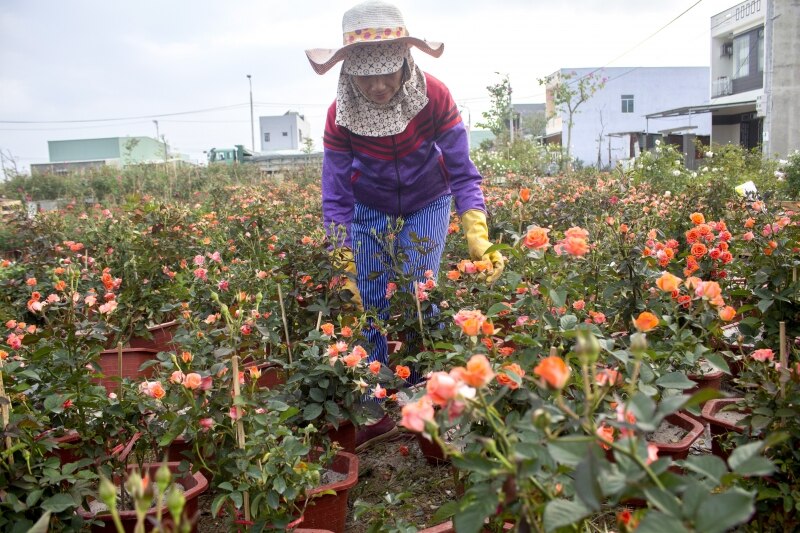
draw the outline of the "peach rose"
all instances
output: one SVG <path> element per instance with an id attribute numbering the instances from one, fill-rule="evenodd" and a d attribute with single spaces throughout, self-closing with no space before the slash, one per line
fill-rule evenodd
<path id="1" fill-rule="evenodd" d="M 556 356 L 548 356 L 540 361 L 538 365 L 534 368 L 534 374 L 540 377 L 551 387 L 555 389 L 560 389 L 565 386 L 569 378 L 571 370 L 564 360 Z"/>
<path id="2" fill-rule="evenodd" d="M 197 389 L 201 386 L 202 382 L 202 377 L 197 373 L 190 373 L 185 376 L 183 382 L 183 386 L 191 390 Z"/>
<path id="3" fill-rule="evenodd" d="M 434 410 L 430 399 L 426 397 L 422 397 L 417 402 L 406 404 L 402 409 L 402 417 L 400 425 L 413 432 L 420 433 L 424 431 L 426 422 L 434 422 Z"/>
<path id="4" fill-rule="evenodd" d="M 634 321 L 634 325 L 637 330 L 641 332 L 648 332 L 657 327 L 659 323 L 659 319 L 653 314 L 644 310 Z"/>
<path id="5" fill-rule="evenodd" d="M 466 384 L 476 388 L 486 386 L 494 378 L 495 374 L 489 361 L 484 354 L 474 354 L 466 364 L 466 371 L 462 374 L 463 380 Z"/>
<path id="6" fill-rule="evenodd" d="M 523 240 L 523 245 L 529 249 L 542 250 L 547 249 L 550 245 L 548 234 L 550 230 L 536 226 L 528 230 Z"/>
<path id="7" fill-rule="evenodd" d="M 433 403 L 440 406 L 444 406 L 456 396 L 460 383 L 454 377 L 447 373 L 443 372 L 434 372 L 428 378 L 426 385 L 426 389 L 427 395 Z"/>
<path id="8" fill-rule="evenodd" d="M 668 272 L 663 272 L 656 282 L 659 289 L 665 292 L 672 292 L 677 290 L 682 280 L 678 277 Z"/>

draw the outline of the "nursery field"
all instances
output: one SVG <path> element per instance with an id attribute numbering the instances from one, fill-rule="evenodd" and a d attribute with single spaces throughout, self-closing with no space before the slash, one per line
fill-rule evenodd
<path id="1" fill-rule="evenodd" d="M 483 171 L 490 238 L 506 259 L 505 271 L 491 283 L 492 262 L 470 261 L 455 206 L 439 272 L 406 266 L 407 247 L 429 253 L 424 239 L 402 246 L 395 237 L 398 220 L 381 236 L 390 309 L 361 309 L 354 305 L 334 246 L 322 226 L 318 175 L 303 173 L 280 180 L 236 166 L 194 169 L 170 178 L 186 183 L 166 198 L 152 169 L 58 177 L 64 182 L 17 178 L 0 189 L 6 196 L 31 200 L 58 190 L 60 209 L 30 217 L 21 208 L 8 215 L 0 232 L 0 531 L 133 531 L 137 520 L 145 531 L 330 531 L 339 532 L 620 531 L 660 532 L 789 531 L 800 529 L 800 219 L 793 177 L 800 175 L 800 156 L 777 162 L 734 149 L 706 150 L 697 170 L 686 170 L 676 149 L 661 144 L 624 171 L 580 170 L 545 178 L 494 158 Z M 385 409 L 403 429 L 391 439 L 356 453 L 355 428 L 380 416 Z M 390 364 L 370 363 L 365 331 L 377 328 L 390 340 Z M 426 379 L 414 386 L 408 381 L 412 368 Z"/>

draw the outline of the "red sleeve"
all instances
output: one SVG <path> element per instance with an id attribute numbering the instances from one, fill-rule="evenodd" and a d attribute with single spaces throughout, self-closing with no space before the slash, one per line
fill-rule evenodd
<path id="1" fill-rule="evenodd" d="M 329 108 L 323 137 L 323 145 L 325 149 L 343 152 L 351 152 L 351 147 L 349 133 L 346 129 L 336 124 L 336 102 L 334 101 Z"/>

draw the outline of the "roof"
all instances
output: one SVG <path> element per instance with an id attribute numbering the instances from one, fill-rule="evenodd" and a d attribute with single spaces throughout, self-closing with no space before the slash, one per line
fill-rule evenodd
<path id="1" fill-rule="evenodd" d="M 756 104 L 756 100 L 748 100 L 748 101 L 719 104 L 705 104 L 703 105 L 682 107 L 644 115 L 648 119 L 670 117 L 719 111 L 725 111 L 719 114 L 734 114 L 752 111 L 751 107 Z"/>

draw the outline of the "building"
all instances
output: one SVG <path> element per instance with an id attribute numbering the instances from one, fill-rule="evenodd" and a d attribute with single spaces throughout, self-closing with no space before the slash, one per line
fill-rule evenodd
<path id="1" fill-rule="evenodd" d="M 48 141 L 49 163 L 31 165 L 31 174 L 42 174 L 51 173 L 62 174 L 74 171 L 82 171 L 107 165 L 122 167 L 137 164 L 162 163 L 166 161 L 169 148 L 164 142 L 148 137 L 113 137 L 107 138 Z"/>
<path id="2" fill-rule="evenodd" d="M 304 148 L 304 139 L 310 136 L 310 126 L 303 115 L 293 111 L 289 111 L 283 115 L 259 117 L 260 131 L 260 152 L 272 152 L 281 150 L 300 151 Z"/>
<path id="3" fill-rule="evenodd" d="M 557 106 L 555 96 L 558 84 L 564 82 L 575 88 L 579 79 L 595 76 L 605 80 L 605 84 L 575 109 L 572 120 L 570 156 L 584 165 L 608 168 L 638 155 L 642 150 L 652 146 L 657 137 L 682 146 L 687 159 L 694 159 L 694 141 L 697 137 L 707 142 L 711 127 L 711 119 L 706 115 L 652 119 L 647 116 L 663 109 L 707 103 L 709 91 L 709 67 L 617 67 L 601 69 L 586 68 L 574 69 L 561 69 L 549 77 L 551 81 L 546 88 L 546 114 L 548 118 L 544 139 L 545 143 L 565 144 L 570 136 L 568 124 L 570 117 L 565 105 Z"/>
<path id="4" fill-rule="evenodd" d="M 711 79 L 709 104 L 671 109 L 653 114 L 649 118 L 676 117 L 707 113 L 712 119 L 711 143 L 716 145 L 737 144 L 749 149 L 760 147 L 765 155 L 779 154 L 785 156 L 800 147 L 800 33 L 800 3 L 796 0 L 747 0 L 711 17 L 710 70 Z"/>

